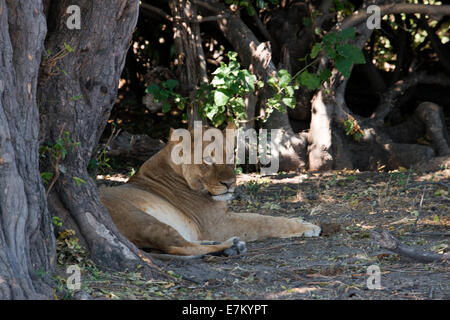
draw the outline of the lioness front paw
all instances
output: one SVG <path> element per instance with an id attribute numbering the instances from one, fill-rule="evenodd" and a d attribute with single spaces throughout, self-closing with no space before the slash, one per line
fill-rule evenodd
<path id="1" fill-rule="evenodd" d="M 312 237 L 319 236 L 321 232 L 321 228 L 318 226 L 310 223 L 306 223 L 305 221 L 305 224 L 307 229 L 303 234 L 304 237 Z"/>
<path id="2" fill-rule="evenodd" d="M 241 240 L 237 237 L 233 237 L 235 238 L 232 238 L 232 245 L 228 248 L 223 251 L 223 255 L 227 256 L 231 256 L 235 255 L 244 254 L 247 252 L 246 243 L 243 241 L 239 241 Z"/>

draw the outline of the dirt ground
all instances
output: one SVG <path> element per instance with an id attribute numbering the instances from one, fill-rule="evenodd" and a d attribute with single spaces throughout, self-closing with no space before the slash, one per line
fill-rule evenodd
<path id="1" fill-rule="evenodd" d="M 301 173 L 280 174 L 269 178 L 256 175 L 242 174 L 238 176 L 238 197 L 229 204 L 232 210 L 242 212 L 255 212 L 277 216 L 298 217 L 322 225 L 325 232 L 318 238 L 273 239 L 247 243 L 248 251 L 247 255 L 234 257 L 212 256 L 187 261 L 154 259 L 155 264 L 161 267 L 161 273 L 155 273 L 155 280 L 144 279 L 138 270 L 122 273 L 100 270 L 85 257 L 81 248 L 72 245 L 69 237 L 58 240 L 60 268 L 59 275 L 55 278 L 60 285 L 54 296 L 61 299 L 81 299 L 85 293 L 95 299 L 387 299 L 450 299 L 450 266 L 449 262 L 433 263 L 422 263 L 402 257 L 381 248 L 370 236 L 371 230 L 386 229 L 403 243 L 420 249 L 437 253 L 446 253 L 449 249 L 450 223 L 450 169 L 424 175 L 419 175 L 410 171 L 402 170 L 393 172 L 364 172 L 344 171 L 319 174 Z M 70 255 L 82 266 L 82 286 L 80 292 L 72 292 L 65 289 L 65 278 L 64 271 Z M 381 289 L 369 289 L 367 268 L 373 265 L 379 266 Z M 125 181 L 126 177 L 118 175 L 107 179 Z"/>

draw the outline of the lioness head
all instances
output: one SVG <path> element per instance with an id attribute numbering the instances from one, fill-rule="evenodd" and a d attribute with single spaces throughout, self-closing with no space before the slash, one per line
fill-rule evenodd
<path id="1" fill-rule="evenodd" d="M 236 177 L 234 169 L 234 164 L 227 163 L 227 156 L 232 156 L 234 148 L 234 136 L 228 135 L 223 131 L 202 126 L 198 128 L 187 131 L 171 130 L 169 140 L 168 146 L 171 152 L 171 167 L 184 178 L 188 185 L 191 189 L 205 194 L 210 196 L 217 201 L 223 201 L 232 199 L 236 183 Z"/>

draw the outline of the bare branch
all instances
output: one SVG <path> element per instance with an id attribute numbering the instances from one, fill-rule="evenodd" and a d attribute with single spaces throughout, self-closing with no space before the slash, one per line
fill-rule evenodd
<path id="1" fill-rule="evenodd" d="M 418 84 L 437 84 L 445 86 L 450 84 L 450 78 L 442 74 L 437 74 L 429 75 L 424 72 L 418 72 L 409 74 L 406 78 L 398 81 L 385 92 L 381 99 L 380 103 L 371 117 L 378 120 L 383 120 L 386 116 L 394 107 L 396 99 L 401 95 L 403 95 L 406 90 Z"/>
<path id="2" fill-rule="evenodd" d="M 153 12 L 159 15 L 167 20 L 171 22 L 173 22 L 173 17 L 168 14 L 162 10 L 158 8 L 151 5 L 145 3 L 141 3 L 140 6 L 142 8 Z"/>
<path id="3" fill-rule="evenodd" d="M 192 2 L 199 6 L 204 8 L 210 11 L 218 13 L 223 13 L 223 10 L 221 8 L 213 6 L 212 4 L 206 2 L 195 0 L 192 1 Z"/>
<path id="4" fill-rule="evenodd" d="M 441 16 L 446 16 L 450 15 L 450 5 L 427 5 L 421 4 L 399 3 L 394 3 L 380 6 L 380 12 L 381 16 L 392 14 L 400 14 L 398 13 L 412 14 L 417 13 L 429 15 L 439 20 Z M 360 24 L 370 16 L 372 15 L 363 9 L 356 12 L 351 16 L 344 20 L 339 29 L 344 29 Z"/>
<path id="5" fill-rule="evenodd" d="M 252 16 L 252 17 L 258 29 L 264 37 L 266 41 L 270 41 L 273 46 L 274 42 L 272 37 L 268 31 L 265 26 L 256 13 Z"/>

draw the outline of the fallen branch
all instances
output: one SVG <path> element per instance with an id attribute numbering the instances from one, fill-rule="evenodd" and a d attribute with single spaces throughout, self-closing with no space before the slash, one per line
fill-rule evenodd
<path id="1" fill-rule="evenodd" d="M 383 248 L 398 254 L 409 258 L 415 260 L 422 262 L 428 263 L 433 262 L 447 262 L 450 258 L 450 253 L 440 254 L 431 252 L 423 251 L 419 249 L 402 244 L 401 242 L 394 237 L 388 232 L 384 230 L 380 232 L 372 231 L 371 234 L 371 238 L 377 242 Z"/>

